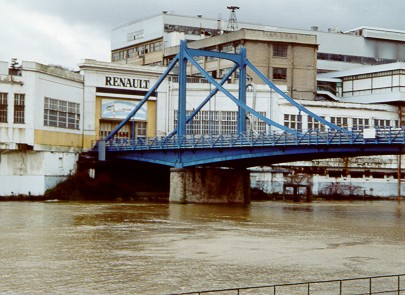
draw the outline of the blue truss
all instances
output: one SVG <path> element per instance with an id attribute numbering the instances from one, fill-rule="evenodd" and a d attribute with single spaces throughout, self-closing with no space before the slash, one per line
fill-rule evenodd
<path id="1" fill-rule="evenodd" d="M 405 127 L 400 128 L 376 129 L 375 138 L 365 138 L 362 130 L 351 131 L 349 135 L 341 131 L 331 129 L 323 131 L 316 130 L 293 134 L 286 132 L 278 132 L 274 131 L 270 134 L 263 133 L 247 135 L 243 133 L 232 135 L 220 135 L 216 136 L 200 135 L 175 136 L 171 137 L 140 138 L 131 140 L 123 139 L 112 140 L 105 142 L 109 160 L 129 160 L 180 168 L 201 165 L 236 167 L 246 167 L 295 161 L 328 158 L 374 155 L 405 154 Z"/>
<path id="2" fill-rule="evenodd" d="M 194 49 L 187 48 L 185 41 L 181 41 L 179 53 L 173 59 L 165 71 L 145 96 L 128 116 L 109 134 L 103 139 L 106 141 L 113 139 L 117 132 L 136 114 L 174 68 L 178 63 L 179 77 L 178 125 L 176 129 L 167 136 L 171 137 L 175 135 L 182 136 L 186 136 L 186 126 L 193 118 L 210 100 L 219 90 L 238 106 L 238 133 L 246 133 L 246 113 L 249 113 L 271 126 L 290 134 L 297 134 L 299 132 L 282 125 L 262 115 L 255 110 L 246 105 L 246 70 L 248 66 L 263 82 L 294 106 L 301 112 L 305 113 L 309 116 L 332 129 L 350 135 L 349 131 L 326 120 L 305 108 L 281 90 L 256 68 L 246 57 L 246 49 L 241 46 L 240 54 L 235 54 Z M 187 98 L 186 94 L 187 84 L 187 62 L 189 62 L 215 87 L 198 107 L 187 117 L 186 114 L 186 108 Z M 195 59 L 195 57 L 210 57 L 229 60 L 235 64 L 218 83 L 208 72 L 203 69 Z M 239 69 L 239 99 L 222 86 L 232 74 Z"/>

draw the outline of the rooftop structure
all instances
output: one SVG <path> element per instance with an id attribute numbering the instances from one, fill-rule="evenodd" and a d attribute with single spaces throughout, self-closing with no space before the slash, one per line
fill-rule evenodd
<path id="1" fill-rule="evenodd" d="M 255 24 L 238 21 L 238 28 L 281 33 L 306 34 L 315 35 L 319 45 L 317 54 L 318 66 L 318 72 L 323 72 L 347 70 L 355 67 L 405 61 L 405 31 L 370 27 L 361 27 L 343 32 L 336 28 L 331 28 L 326 32 L 320 31 L 315 25 L 308 30 L 275 27 L 262 24 Z M 111 42 L 112 62 L 144 64 L 162 63 L 165 49 L 179 45 L 179 40 L 199 40 L 229 32 L 229 21 L 205 18 L 201 16 L 182 16 L 164 12 L 158 15 L 133 21 L 113 29 Z"/>

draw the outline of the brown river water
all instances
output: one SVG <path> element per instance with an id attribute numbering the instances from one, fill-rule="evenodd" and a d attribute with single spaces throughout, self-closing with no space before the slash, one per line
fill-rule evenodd
<path id="1" fill-rule="evenodd" d="M 163 294 L 210 289 L 261 285 L 405 273 L 405 203 L 399 204 L 395 201 L 381 201 L 357 202 L 323 202 L 301 203 L 273 202 L 254 202 L 246 206 L 204 205 L 187 205 L 160 203 L 81 203 L 0 202 L 0 294 Z"/>

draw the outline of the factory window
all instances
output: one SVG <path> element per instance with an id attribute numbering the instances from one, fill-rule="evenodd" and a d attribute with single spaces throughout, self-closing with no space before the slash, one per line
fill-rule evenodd
<path id="1" fill-rule="evenodd" d="M 325 53 L 318 52 L 318 59 L 321 60 L 342 61 L 346 62 L 347 63 L 357 63 L 373 65 L 380 64 L 384 64 L 396 62 L 397 60 L 393 59 L 379 58 L 370 57 L 358 56 L 344 55 Z"/>
<path id="2" fill-rule="evenodd" d="M 220 119 L 219 121 L 220 114 L 219 116 L 220 111 L 202 111 L 201 114 L 201 133 L 204 134 L 217 134 L 219 133 Z"/>
<path id="3" fill-rule="evenodd" d="M 136 129 L 136 136 L 139 137 L 146 137 L 147 131 L 147 123 L 145 122 L 137 122 L 135 123 Z"/>
<path id="4" fill-rule="evenodd" d="M 347 128 L 348 126 L 348 121 L 346 117 L 331 117 L 331 123 L 337 125 L 341 127 Z"/>
<path id="5" fill-rule="evenodd" d="M 325 125 L 321 123 L 315 119 L 310 116 L 308 116 L 308 129 L 311 130 L 320 130 L 320 131 L 325 129 Z M 321 118 L 325 119 L 324 115 L 323 117 L 322 115 Z"/>
<path id="6" fill-rule="evenodd" d="M 399 124 L 399 120 L 394 120 L 394 126 L 395 128 L 399 128 L 400 127 Z"/>
<path id="7" fill-rule="evenodd" d="M 151 44 L 151 52 L 161 51 L 163 50 L 162 43 L 161 41 L 157 41 L 159 42 L 155 42 Z"/>
<path id="8" fill-rule="evenodd" d="M 193 134 L 197 135 L 208 134 L 233 134 L 237 132 L 237 111 L 199 111 L 193 118 L 186 126 L 186 130 L 187 134 Z M 177 128 L 178 120 L 178 113 L 176 109 L 174 112 L 174 127 Z M 191 115 L 192 111 L 187 111 L 185 116 L 189 117 Z"/>
<path id="9" fill-rule="evenodd" d="M 235 134 L 237 131 L 237 122 L 238 112 L 234 111 L 224 111 L 222 112 L 221 129 L 221 134 Z"/>
<path id="10" fill-rule="evenodd" d="M 14 123 L 18 123 L 23 124 L 25 123 L 25 95 L 23 94 L 15 94 L 14 97 Z"/>
<path id="11" fill-rule="evenodd" d="M 114 52 L 113 54 L 112 52 L 112 59 L 113 63 L 114 61 L 118 61 L 119 59 L 119 53 L 118 52 Z"/>
<path id="12" fill-rule="evenodd" d="M 353 124 L 352 129 L 355 130 L 361 130 L 365 128 L 369 128 L 369 119 L 361 118 L 353 118 Z"/>
<path id="13" fill-rule="evenodd" d="M 243 45 L 241 44 L 239 44 L 235 46 L 235 53 L 239 54 L 240 52 L 241 47 L 243 47 Z"/>
<path id="14" fill-rule="evenodd" d="M 287 57 L 288 50 L 288 46 L 287 45 L 275 44 L 273 46 L 273 57 Z"/>
<path id="15" fill-rule="evenodd" d="M 221 49 L 221 52 L 230 53 L 234 53 L 235 51 L 235 46 L 234 48 L 233 44 L 225 44 L 227 45 L 223 45 Z"/>
<path id="16" fill-rule="evenodd" d="M 144 36 L 144 30 L 137 30 L 139 31 L 132 32 L 127 34 L 127 42 L 131 42 L 130 41 L 142 39 Z"/>
<path id="17" fill-rule="evenodd" d="M 286 80 L 287 78 L 287 69 L 285 68 L 280 68 L 276 67 L 274 68 L 273 69 L 273 79 L 278 80 Z"/>
<path id="18" fill-rule="evenodd" d="M 379 119 L 375 119 L 374 122 L 374 127 L 379 128 L 389 128 L 390 126 L 390 120 Z"/>
<path id="19" fill-rule="evenodd" d="M 8 112 L 7 111 L 8 103 L 7 101 L 8 97 L 7 93 L 0 93 L 0 123 L 7 123 L 7 116 Z"/>
<path id="20" fill-rule="evenodd" d="M 80 106 L 78 103 L 70 102 L 62 100 L 47 98 L 45 98 L 44 103 L 44 126 L 48 126 L 55 127 L 71 129 L 79 129 L 80 115 Z"/>
<path id="21" fill-rule="evenodd" d="M 298 123 L 299 117 L 298 115 L 290 114 L 284 114 L 284 126 L 289 128 L 292 129 L 297 129 L 298 127 Z"/>
<path id="22" fill-rule="evenodd" d="M 114 139 L 131 139 L 139 137 L 145 138 L 147 133 L 147 122 L 141 122 L 131 121 L 122 126 L 121 129 L 114 135 Z M 100 129 L 99 134 L 100 138 L 104 138 L 110 134 L 118 125 L 121 122 L 117 121 L 105 120 L 100 120 Z"/>

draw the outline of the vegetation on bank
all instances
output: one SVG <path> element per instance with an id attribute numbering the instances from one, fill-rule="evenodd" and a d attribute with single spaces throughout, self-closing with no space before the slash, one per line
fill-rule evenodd
<path id="1" fill-rule="evenodd" d="M 71 201 L 84 200 L 110 200 L 125 197 L 125 199 L 132 197 L 133 193 L 128 187 L 122 184 L 118 187 L 111 177 L 104 175 L 93 179 L 84 171 L 82 171 L 70 176 L 64 181 L 59 183 L 53 188 L 46 191 L 45 196 L 48 199 L 54 199 Z"/>
<path id="2" fill-rule="evenodd" d="M 54 199 L 69 201 L 128 201 L 149 199 L 158 200 L 166 198 L 168 199 L 168 192 L 138 192 L 133 182 L 120 180 L 108 174 L 102 173 L 95 178 L 90 178 L 87 172 L 79 172 L 65 180 L 46 192 L 44 197 L 49 200 Z"/>

